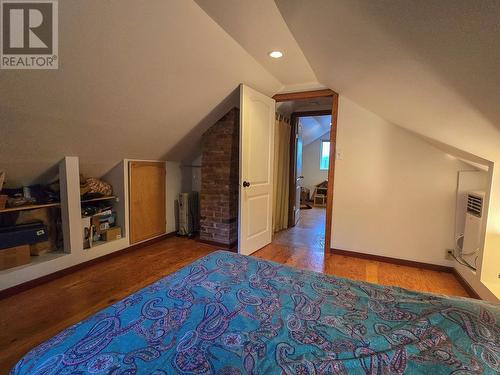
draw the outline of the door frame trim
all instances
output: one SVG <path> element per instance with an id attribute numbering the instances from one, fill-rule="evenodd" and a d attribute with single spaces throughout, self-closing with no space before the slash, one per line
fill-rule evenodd
<path id="1" fill-rule="evenodd" d="M 297 177 L 295 173 L 295 167 L 297 155 L 296 145 L 295 138 L 296 138 L 297 124 L 296 122 L 298 118 L 303 117 L 307 117 L 329 115 L 333 114 L 331 110 L 318 110 L 314 111 L 309 111 L 293 112 L 290 117 L 291 130 L 290 143 L 290 163 L 289 186 L 290 186 L 289 193 L 288 225 L 289 228 L 295 226 L 295 222 L 293 215 L 293 207 L 296 201 L 295 189 L 291 189 L 292 185 L 294 188 Z"/>
<path id="2" fill-rule="evenodd" d="M 338 118 L 338 110 L 339 94 L 331 89 L 326 89 L 324 90 L 306 91 L 290 93 L 277 94 L 272 97 L 276 102 L 281 102 L 295 100 L 306 100 L 315 98 L 332 97 L 332 108 L 330 112 L 332 117 L 332 123 L 330 131 L 330 159 L 328 173 L 328 188 L 326 214 L 325 227 L 325 242 L 324 251 L 329 253 L 331 246 L 331 240 L 333 232 L 333 225 L 332 221 L 334 185 L 335 169 L 336 142 L 337 138 Z M 292 130 L 293 138 L 295 135 L 295 125 Z M 314 113 L 314 111 L 309 112 L 296 112 L 299 113 Z M 290 124 L 294 125 L 295 118 Z M 295 186 L 295 181 L 293 181 L 293 185 Z M 294 140 L 292 137 L 290 141 Z"/>
<path id="3" fill-rule="evenodd" d="M 277 102 L 289 101 L 296 100 L 304 100 L 324 97 L 328 97 L 338 95 L 337 93 L 330 89 L 324 89 L 320 90 L 316 90 L 285 93 L 279 94 L 275 94 L 272 98 Z"/>

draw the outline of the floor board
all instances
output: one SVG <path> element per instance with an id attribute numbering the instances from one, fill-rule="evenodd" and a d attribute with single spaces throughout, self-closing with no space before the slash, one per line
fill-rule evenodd
<path id="1" fill-rule="evenodd" d="M 10 297 L 0 300 L 0 374 L 6 374 L 17 361 L 29 350 L 53 336 L 63 329 L 75 323 L 153 282 L 214 251 L 215 247 L 182 238 L 171 238 L 112 258 Z M 344 277 L 373 282 L 385 285 L 394 285 L 420 291 L 432 292 L 455 296 L 469 296 L 452 274 L 361 259 L 327 253 L 323 252 L 321 244 L 323 240 L 321 236 L 324 210 L 302 210 L 303 218 L 295 228 L 279 234 L 271 244 L 255 253 L 257 257 L 274 261 L 292 266 Z"/>

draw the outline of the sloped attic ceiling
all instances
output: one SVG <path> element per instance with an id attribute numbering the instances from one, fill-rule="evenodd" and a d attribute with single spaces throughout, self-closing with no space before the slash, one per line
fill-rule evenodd
<path id="1" fill-rule="evenodd" d="M 320 82 L 334 89 L 387 120 L 421 134 L 491 160 L 500 160 L 500 2 L 494 0 L 386 1 L 358 0 L 276 0 L 279 10 Z"/>
<path id="2" fill-rule="evenodd" d="M 0 70 L 0 170 L 7 170 L 10 183 L 30 183 L 66 155 L 79 155 L 83 168 L 91 174 L 100 175 L 124 158 L 161 159 L 186 136 L 201 133 L 208 122 L 218 120 L 234 103 L 230 94 L 243 82 L 271 96 L 283 86 L 217 24 L 194 1 L 178 0 L 157 0 L 144 2 L 133 0 L 107 1 L 95 0 L 75 1 L 59 1 L 59 70 L 31 71 Z M 185 148 L 181 148 L 170 159 L 183 160 Z"/>
<path id="3" fill-rule="evenodd" d="M 258 0 L 252 1 L 196 0 L 223 28 L 265 66 L 273 62 L 264 60 L 267 33 L 270 47 L 276 45 L 275 35 L 285 33 L 286 27 L 293 37 L 283 38 L 285 56 L 281 64 L 285 66 L 287 76 L 299 75 L 297 64 L 292 65 L 286 62 L 286 49 L 290 47 L 292 56 L 296 55 L 297 43 L 320 84 L 331 88 L 391 122 L 427 137 L 490 160 L 500 160 L 500 58 L 500 2 L 492 0 L 444 0 L 440 1 L 358 0 Z M 299 85 L 288 81 L 283 91 L 294 91 Z M 251 18 L 258 13 L 258 19 Z M 275 12 L 276 5 L 280 13 Z"/>
<path id="4" fill-rule="evenodd" d="M 491 160 L 500 160 L 499 33 L 500 2 L 487 0 L 455 0 L 429 1 L 313 0 L 197 1 L 203 8 L 191 0 L 110 1 L 92 0 L 59 1 L 60 67 L 58 71 L 0 71 L 0 168 L 10 171 L 10 178 L 25 183 L 54 164 L 64 155 L 78 155 L 89 172 L 98 175 L 125 157 L 134 158 L 184 160 L 205 129 L 233 105 L 238 84 L 243 82 L 269 95 L 281 90 L 300 87 L 328 86 L 396 124 L 428 137 Z M 284 60 L 271 62 L 261 54 L 275 48 L 286 48 Z M 306 82 L 315 77 L 319 82 Z"/>
<path id="5" fill-rule="evenodd" d="M 285 85 L 306 84 L 317 84 L 317 80 L 301 49 L 293 37 L 273 0 L 233 0 L 229 2 L 225 0 L 194 0 L 244 48 L 260 63 L 270 72 Z M 283 57 L 279 59 L 269 58 L 268 53 L 274 50 L 278 50 L 284 53 Z"/>
<path id="6" fill-rule="evenodd" d="M 330 133 L 331 123 L 331 115 L 326 115 L 322 116 L 301 117 L 299 120 L 302 126 L 302 138 L 304 147 L 310 144 L 320 138 L 325 136 L 326 134 Z"/>

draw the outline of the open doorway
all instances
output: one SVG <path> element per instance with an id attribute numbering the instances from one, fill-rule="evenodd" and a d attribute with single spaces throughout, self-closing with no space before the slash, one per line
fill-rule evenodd
<path id="1" fill-rule="evenodd" d="M 329 250 L 330 246 L 333 192 L 334 161 L 336 133 L 336 117 L 338 101 L 338 95 L 330 90 L 278 95 L 273 98 L 277 101 L 276 110 L 275 152 L 274 175 L 275 182 L 274 190 L 275 200 L 273 208 L 273 243 L 283 246 L 309 248 L 317 250 Z"/>
<path id="2" fill-rule="evenodd" d="M 199 173 L 190 175 L 193 189 L 199 184 L 200 198 L 200 241 L 224 247 L 234 248 L 237 242 L 237 249 L 241 254 L 248 255 L 271 243 L 274 230 L 273 225 L 274 191 L 281 192 L 285 189 L 288 193 L 279 195 L 287 200 L 280 210 L 286 229 L 290 218 L 290 198 L 293 203 L 298 196 L 299 211 L 301 189 L 289 181 L 303 180 L 290 163 L 296 158 L 295 153 L 290 154 L 290 150 L 297 150 L 295 143 L 295 125 L 300 118 L 314 116 L 319 117 L 336 112 L 337 94 L 330 90 L 326 90 L 276 95 L 272 99 L 242 83 L 239 94 L 239 103 L 205 131 L 202 137 L 201 148 L 201 155 L 190 164 L 190 169 L 199 169 Z M 280 127 L 275 126 L 278 120 L 285 121 L 287 132 L 282 142 L 288 158 L 286 164 L 286 173 L 278 180 L 274 175 L 283 168 L 274 168 L 273 164 L 281 147 L 275 147 L 275 133 Z M 336 124 L 336 116 L 332 116 L 331 125 L 327 191 L 333 191 L 333 155 Z M 331 226 L 331 194 L 326 194 L 326 211 L 319 220 L 323 222 L 321 228 L 324 233 L 325 248 L 329 249 L 329 230 Z M 309 188 L 310 192 L 304 202 L 314 198 L 315 188 Z M 276 113 L 276 101 L 280 113 L 284 112 L 287 116 Z M 323 148 L 323 153 L 329 153 L 326 143 Z M 325 113 L 313 113 L 320 110 Z M 307 112 L 303 117 L 300 112 Z M 293 219 L 292 227 L 297 220 Z"/>

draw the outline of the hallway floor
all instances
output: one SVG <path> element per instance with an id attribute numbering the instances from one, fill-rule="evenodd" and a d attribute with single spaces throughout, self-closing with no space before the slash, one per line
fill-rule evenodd
<path id="1" fill-rule="evenodd" d="M 325 238 L 325 222 L 326 208 L 314 207 L 310 209 L 302 209 L 300 212 L 300 219 L 296 226 L 280 232 L 276 233 L 273 240 L 273 244 L 302 248 L 314 249 L 323 251 Z"/>

